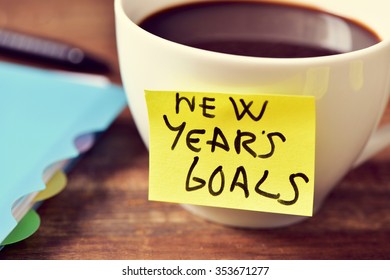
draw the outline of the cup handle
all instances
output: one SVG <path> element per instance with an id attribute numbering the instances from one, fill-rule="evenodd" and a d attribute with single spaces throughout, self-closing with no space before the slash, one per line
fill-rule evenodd
<path id="1" fill-rule="evenodd" d="M 374 155 L 388 146 L 390 146 L 390 124 L 381 127 L 376 130 L 370 138 L 368 142 L 358 158 L 355 162 L 353 166 L 353 168 L 357 167 L 363 163 Z"/>

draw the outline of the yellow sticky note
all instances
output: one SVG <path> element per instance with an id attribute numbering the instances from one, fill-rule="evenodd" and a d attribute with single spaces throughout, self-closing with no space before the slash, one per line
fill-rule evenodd
<path id="1" fill-rule="evenodd" d="M 289 214 L 311 216 L 313 209 L 315 151 L 315 101 L 313 97 L 258 94 L 246 95 L 219 93 L 151 91 L 145 91 L 150 124 L 150 156 L 149 199 L 160 201 Z"/>

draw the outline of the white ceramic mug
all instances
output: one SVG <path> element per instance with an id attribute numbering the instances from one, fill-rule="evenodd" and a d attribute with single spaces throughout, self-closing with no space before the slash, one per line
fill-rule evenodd
<path id="1" fill-rule="evenodd" d="M 287 2 L 308 5 L 364 23 L 377 33 L 382 40 L 380 43 L 364 49 L 333 56 L 291 59 L 279 59 L 237 56 L 200 50 L 162 39 L 143 30 L 136 24 L 152 13 L 173 5 L 199 1 L 200 0 L 156 0 L 152 1 L 138 0 L 115 0 L 115 8 L 117 41 L 121 74 L 132 114 L 144 142 L 148 146 L 149 138 L 148 116 L 144 90 L 174 90 L 207 92 L 250 93 L 258 92 L 311 95 L 316 98 L 317 117 L 314 208 L 318 209 L 327 195 L 349 170 L 389 144 L 390 140 L 390 125 L 377 130 L 377 126 L 386 106 L 389 93 L 390 61 L 390 18 L 384 0 L 363 0 L 349 1 L 329 0 L 325 1 L 305 0 Z M 270 227 L 285 226 L 300 221 L 307 217 L 190 205 L 184 205 L 188 210 L 209 220 L 232 226 L 247 227 Z"/>

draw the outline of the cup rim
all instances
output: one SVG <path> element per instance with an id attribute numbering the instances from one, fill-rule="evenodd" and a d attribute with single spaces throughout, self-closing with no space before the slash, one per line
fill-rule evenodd
<path id="1" fill-rule="evenodd" d="M 143 29 L 136 23 L 127 16 L 123 6 L 123 0 L 115 0 L 115 17 L 119 17 L 128 27 L 136 30 L 141 35 L 148 39 L 158 43 L 159 46 L 169 48 L 180 53 L 208 60 L 221 60 L 229 62 L 256 64 L 279 65 L 300 65 L 318 63 L 331 63 L 337 61 L 341 61 L 358 59 L 374 53 L 384 51 L 385 48 L 389 48 L 388 52 L 390 53 L 390 38 L 385 38 L 373 45 L 365 48 L 348 52 L 333 55 L 310 57 L 288 58 L 280 58 L 262 57 L 248 56 L 224 53 L 196 48 L 162 38 Z M 371 29 L 375 32 L 374 28 L 367 26 Z"/>

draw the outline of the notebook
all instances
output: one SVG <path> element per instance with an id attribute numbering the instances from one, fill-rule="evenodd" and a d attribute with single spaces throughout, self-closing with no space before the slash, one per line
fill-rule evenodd
<path id="1" fill-rule="evenodd" d="M 0 62 L 0 245 L 9 244 L 9 240 L 17 240 L 21 238 L 7 238 L 11 232 L 18 234 L 18 223 L 22 222 L 35 221 L 31 227 L 37 227 L 38 219 L 34 209 L 39 201 L 57 193 L 63 189 L 66 179 L 54 181 L 48 189 L 49 181 L 58 176 L 64 178 L 67 170 L 79 156 L 93 145 L 96 134 L 105 131 L 115 118 L 126 106 L 126 98 L 122 87 L 112 84 L 102 77 L 51 71 L 13 64 Z"/>

